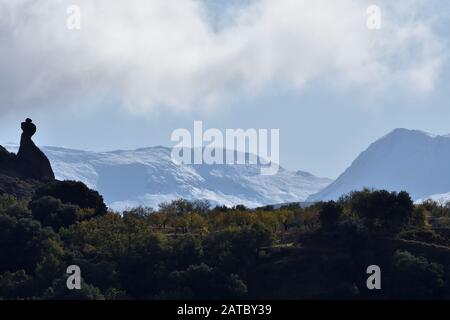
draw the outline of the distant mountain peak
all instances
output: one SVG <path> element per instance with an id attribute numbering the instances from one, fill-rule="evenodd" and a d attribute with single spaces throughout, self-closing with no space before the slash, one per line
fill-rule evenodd
<path id="1" fill-rule="evenodd" d="M 373 143 L 354 160 L 351 165 L 331 184 L 316 194 L 309 197 L 308 201 L 328 200 L 335 199 L 351 191 L 360 190 L 365 187 L 377 189 L 386 189 L 392 191 L 408 191 L 415 200 L 435 194 L 442 194 L 450 191 L 450 141 L 449 136 L 441 136 L 428 133 L 423 131 L 397 128 Z"/>
<path id="2" fill-rule="evenodd" d="M 295 173 L 299 176 L 306 177 L 315 177 L 314 175 L 308 172 L 299 170 Z"/>
<path id="3" fill-rule="evenodd" d="M 439 135 L 427 132 L 427 131 L 420 130 L 414 129 L 400 128 L 396 128 L 378 140 L 381 140 L 388 137 L 405 136 L 419 136 L 431 138 L 449 138 L 450 134 L 446 135 Z"/>

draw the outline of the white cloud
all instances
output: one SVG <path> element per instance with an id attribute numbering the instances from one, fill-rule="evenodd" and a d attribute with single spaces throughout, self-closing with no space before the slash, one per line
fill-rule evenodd
<path id="1" fill-rule="evenodd" d="M 0 100 L 3 107 L 15 107 L 77 104 L 102 95 L 118 98 L 131 110 L 145 112 L 161 106 L 180 110 L 220 103 L 230 96 L 252 94 L 274 87 L 300 90 L 309 85 L 356 87 L 365 90 L 377 89 L 384 93 L 400 89 L 426 94 L 432 92 L 447 58 L 443 41 L 433 30 L 431 23 L 420 15 L 421 1 L 410 0 L 394 1 L 380 0 L 383 22 L 380 32 L 366 29 L 366 9 L 371 3 L 367 1 L 342 0 L 338 1 L 318 0 L 257 0 L 237 11 L 234 21 L 218 31 L 211 27 L 204 4 L 196 0 L 72 0 L 0 0 Z M 66 7 L 71 4 L 79 5 L 82 14 L 81 30 L 67 30 L 66 25 Z"/>

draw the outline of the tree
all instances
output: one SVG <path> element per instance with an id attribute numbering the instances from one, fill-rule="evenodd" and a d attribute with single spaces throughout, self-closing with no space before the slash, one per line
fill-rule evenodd
<path id="1" fill-rule="evenodd" d="M 285 232 L 286 232 L 290 229 L 289 228 L 293 222 L 294 218 L 294 214 L 293 211 L 284 209 L 278 212 L 278 216 L 279 220 L 283 226 Z"/>
<path id="2" fill-rule="evenodd" d="M 191 202 L 185 199 L 179 199 L 173 201 L 169 203 L 163 203 L 159 205 L 160 209 L 160 211 L 173 214 L 177 216 L 192 212 L 194 209 L 194 204 Z"/>
<path id="3" fill-rule="evenodd" d="M 393 297 L 410 298 L 433 298 L 444 285 L 444 269 L 442 265 L 433 262 L 429 262 L 426 258 L 415 256 L 406 251 L 397 251 L 394 255 L 392 262 L 392 286 L 391 288 Z"/>
<path id="4" fill-rule="evenodd" d="M 199 264 L 202 258 L 203 249 L 202 244 L 200 237 L 189 234 L 180 237 L 174 238 L 170 238 L 168 243 L 170 250 L 167 257 L 168 259 L 168 266 L 170 270 L 182 270 L 186 268 L 191 265 Z"/>
<path id="5" fill-rule="evenodd" d="M 205 256 L 210 266 L 217 266 L 227 272 L 240 274 L 248 271 L 249 266 L 253 264 L 257 259 L 261 248 L 271 245 L 273 240 L 272 236 L 272 232 L 260 224 L 238 228 L 232 228 L 224 230 L 220 232 L 210 234 L 205 240 L 204 247 Z"/>
<path id="6" fill-rule="evenodd" d="M 138 207 L 128 210 L 124 211 L 123 214 L 124 215 L 133 215 L 143 217 L 148 217 L 154 214 L 154 212 L 153 208 L 149 207 L 138 206 Z"/>
<path id="7" fill-rule="evenodd" d="M 15 299 L 24 298 L 28 297 L 31 291 L 32 287 L 32 277 L 27 274 L 24 270 L 20 270 L 13 273 L 9 272 L 4 273 L 0 275 L 0 299 Z"/>
<path id="8" fill-rule="evenodd" d="M 33 197 L 33 201 L 43 197 L 48 196 L 61 200 L 62 203 L 76 205 L 83 209 L 94 209 L 96 217 L 107 213 L 107 207 L 104 202 L 103 198 L 97 191 L 89 189 L 84 183 L 73 181 L 54 181 L 44 185 L 41 188 L 37 189 Z"/>
<path id="9" fill-rule="evenodd" d="M 429 211 L 423 206 L 419 206 L 414 208 L 413 214 L 410 222 L 413 226 L 421 228 L 426 228 L 430 227 L 428 220 L 430 215 Z"/>
<path id="10" fill-rule="evenodd" d="M 330 201 L 322 204 L 319 213 L 319 217 L 323 231 L 332 231 L 336 229 L 339 222 L 341 218 L 343 210 L 342 206 L 334 201 Z"/>
<path id="11" fill-rule="evenodd" d="M 178 295 L 176 298 L 193 299 L 234 299 L 244 297 L 247 293 L 247 288 L 244 282 L 235 274 L 225 274 L 216 268 L 213 268 L 203 263 L 199 265 L 193 265 L 182 271 L 174 271 L 169 276 L 169 280 L 172 284 L 173 288 L 168 292 L 163 292 L 163 297 L 167 298 L 175 296 L 174 293 Z M 179 296 L 179 292 L 184 292 L 184 296 Z"/>
<path id="12" fill-rule="evenodd" d="M 362 191 L 351 193 L 349 200 L 351 209 L 362 221 L 368 233 L 381 236 L 390 236 L 395 235 L 403 229 L 410 221 L 413 211 L 414 206 L 409 194 L 403 191 L 398 193 L 394 192 L 390 192 L 383 190 L 371 191 L 367 189 Z"/>
<path id="13" fill-rule="evenodd" d="M 8 194 L 0 195 L 0 214 L 4 214 L 8 216 L 18 218 L 16 219 L 27 218 L 32 218 L 31 213 L 28 208 L 28 202 L 23 199 L 18 199 L 14 196 Z"/>
<path id="14" fill-rule="evenodd" d="M 105 300 L 104 296 L 99 289 L 94 286 L 90 284 L 86 283 L 82 280 L 81 290 L 68 290 L 66 285 L 67 277 L 62 277 L 55 280 L 50 287 L 46 289 L 44 293 L 42 298 L 48 300 Z"/>
<path id="15" fill-rule="evenodd" d="M 13 272 L 22 269 L 28 273 L 32 273 L 40 259 L 45 246 L 45 240 L 55 236 L 51 229 L 42 229 L 38 221 L 26 218 L 19 219 L 2 214 L 0 214 L 0 273 L 7 271 Z"/>
<path id="16" fill-rule="evenodd" d="M 78 212 L 81 210 L 78 206 L 70 204 L 63 204 L 60 200 L 50 196 L 46 196 L 30 202 L 29 206 L 32 212 L 34 218 L 40 222 L 44 226 L 51 226 L 56 232 L 62 227 L 67 227 L 82 219 L 82 214 Z"/>

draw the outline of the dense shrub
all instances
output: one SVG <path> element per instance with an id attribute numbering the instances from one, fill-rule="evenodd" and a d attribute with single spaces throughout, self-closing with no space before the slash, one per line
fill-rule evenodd
<path id="1" fill-rule="evenodd" d="M 89 189 L 83 182 L 69 181 L 53 181 L 37 189 L 33 197 L 33 201 L 43 197 L 48 196 L 61 200 L 62 203 L 76 205 L 84 209 L 94 209 L 97 216 L 106 214 L 107 208 L 101 195 L 96 191 Z"/>

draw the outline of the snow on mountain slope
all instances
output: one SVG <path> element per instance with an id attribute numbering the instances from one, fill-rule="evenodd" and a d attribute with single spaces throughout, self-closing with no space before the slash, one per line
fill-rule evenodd
<path id="1" fill-rule="evenodd" d="M 360 190 L 365 187 L 377 189 L 384 189 L 392 191 L 399 191 L 404 190 L 410 193 L 413 199 L 425 198 L 431 195 L 450 192 L 450 137 L 433 135 L 418 130 L 396 129 L 369 146 L 367 150 L 361 153 L 351 165 L 338 179 L 316 194 L 309 197 L 307 201 L 331 200 L 336 199 L 342 195 L 355 190 Z"/>
<path id="2" fill-rule="evenodd" d="M 415 201 L 415 203 L 419 204 L 424 202 L 427 200 L 431 200 L 444 205 L 450 202 L 450 192 L 447 193 L 431 195 L 421 199 Z"/>
<path id="3" fill-rule="evenodd" d="M 160 203 L 180 198 L 209 200 L 214 204 L 230 206 L 240 204 L 253 207 L 276 203 L 296 202 L 305 200 L 308 196 L 322 189 L 332 181 L 326 178 L 319 178 L 304 172 L 290 172 L 280 167 L 278 174 L 271 176 L 260 176 L 260 167 L 256 165 L 177 165 L 171 161 L 170 148 L 156 147 L 127 151 L 116 151 L 100 153 L 53 147 L 42 147 L 43 151 L 49 158 L 57 178 L 61 180 L 80 180 L 101 193 L 110 207 L 120 210 L 129 207 L 140 205 L 145 205 L 155 207 Z M 13 152 L 17 152 L 17 145 L 7 144 L 3 146 Z"/>

